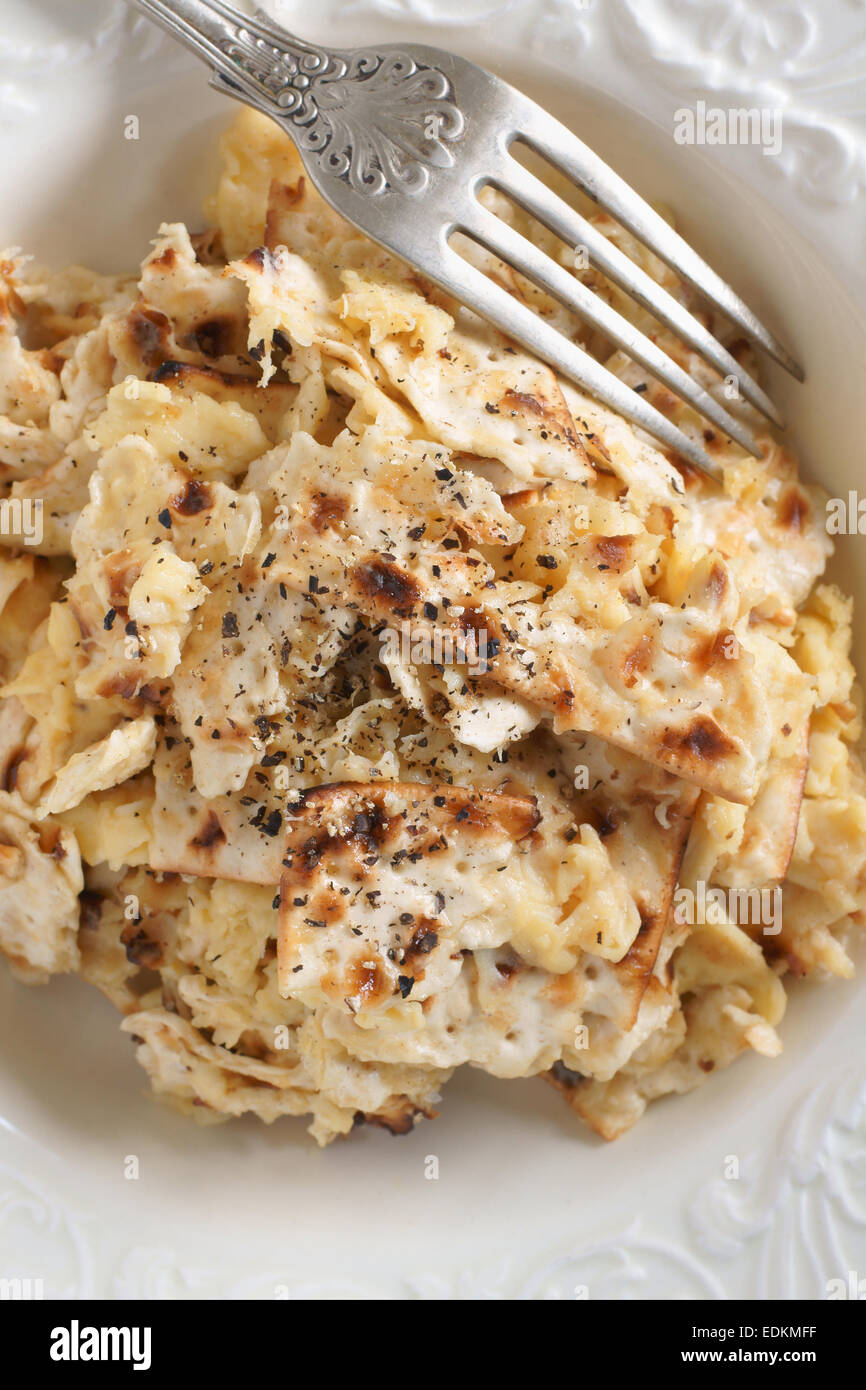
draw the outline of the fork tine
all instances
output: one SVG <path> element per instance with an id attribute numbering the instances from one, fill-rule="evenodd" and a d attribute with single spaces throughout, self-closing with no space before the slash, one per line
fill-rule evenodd
<path id="1" fill-rule="evenodd" d="M 653 209 L 580 140 L 540 107 L 524 98 L 521 106 L 526 118 L 526 128 L 520 128 L 516 138 L 529 146 L 574 182 L 594 201 L 625 227 L 769 354 L 800 382 L 805 378 L 802 369 L 778 340 L 760 321 L 734 292 Z"/>
<path id="2" fill-rule="evenodd" d="M 722 470 L 697 441 L 693 440 L 590 355 L 548 325 L 537 313 L 523 305 L 444 242 L 439 257 L 429 251 L 422 270 L 448 293 L 586 390 L 592 395 L 680 455 L 717 481 L 721 481 Z"/>
<path id="3" fill-rule="evenodd" d="M 492 178 L 491 183 L 571 247 L 585 247 L 590 262 L 623 291 L 652 314 L 724 377 L 734 377 L 741 396 L 780 428 L 785 424 L 773 402 L 737 361 L 688 310 L 565 201 L 516 161 L 512 161 L 506 178 Z"/>
<path id="4" fill-rule="evenodd" d="M 589 290 L 577 279 L 504 222 L 479 204 L 472 215 L 459 224 L 461 230 L 612 340 L 623 351 L 756 457 L 761 454 L 750 432 L 694 381 L 673 360 L 605 302 Z"/>

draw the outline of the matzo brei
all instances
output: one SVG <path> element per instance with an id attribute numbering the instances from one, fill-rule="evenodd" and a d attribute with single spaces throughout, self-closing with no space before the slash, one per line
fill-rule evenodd
<path id="1" fill-rule="evenodd" d="M 820 578 L 830 551 L 819 492 L 800 483 L 791 453 L 764 432 L 757 462 L 714 432 L 705 441 L 723 468 L 724 487 L 708 483 L 345 225 L 311 190 L 291 143 L 247 109 L 223 142 L 223 173 L 202 234 L 164 224 L 137 278 L 37 270 L 16 252 L 0 258 L 0 486 L 19 510 L 41 503 L 39 534 L 1 536 L 0 604 L 0 949 L 24 981 L 75 970 L 113 1001 L 156 1093 L 200 1120 L 307 1115 L 320 1144 L 366 1120 L 401 1134 L 435 1111 L 452 1070 L 468 1064 L 500 1077 L 544 1076 L 600 1135 L 615 1138 L 659 1095 L 691 1089 L 746 1050 L 778 1054 L 787 974 L 852 973 L 847 943 L 866 913 L 866 778 L 859 758 L 860 700 L 850 659 L 852 603 Z M 607 365 L 692 432 L 701 423 L 619 353 Z M 570 333 L 575 327 L 545 296 L 487 258 L 499 281 Z M 565 248 L 488 189 L 489 205 L 570 266 Z M 677 294 L 673 275 L 591 209 L 596 224 Z M 653 321 L 593 272 L 575 271 L 653 337 Z M 665 339 L 690 372 L 706 370 Z M 773 902 L 771 918 L 742 908 Z"/>

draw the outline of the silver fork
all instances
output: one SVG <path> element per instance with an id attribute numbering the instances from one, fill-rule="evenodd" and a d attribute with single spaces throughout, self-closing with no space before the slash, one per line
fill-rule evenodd
<path id="1" fill-rule="evenodd" d="M 478 201 L 485 185 L 499 190 L 573 248 L 582 248 L 589 262 L 674 333 L 725 378 L 733 378 L 739 395 L 777 425 L 783 424 L 774 404 L 727 350 L 679 302 L 512 155 L 513 146 L 522 144 L 568 178 L 800 381 L 804 374 L 787 351 L 736 295 L 643 199 L 561 123 L 507 83 L 452 53 L 422 45 L 387 45 L 351 50 L 326 49 L 292 36 L 258 8 L 250 18 L 219 0 L 129 0 L 212 66 L 211 86 L 271 116 L 296 143 L 312 183 L 332 207 L 365 234 L 418 269 L 434 283 L 581 387 L 714 478 L 721 472 L 706 450 L 593 358 L 461 256 L 450 242 L 459 231 L 512 267 L 606 337 L 724 433 L 760 457 L 752 433 L 635 326 Z"/>

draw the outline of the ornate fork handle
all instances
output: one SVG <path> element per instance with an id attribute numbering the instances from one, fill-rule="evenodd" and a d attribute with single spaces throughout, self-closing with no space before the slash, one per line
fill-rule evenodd
<path id="1" fill-rule="evenodd" d="M 448 78 L 439 68 L 424 66 L 399 49 L 329 50 L 304 41 L 279 28 L 260 9 L 249 19 L 218 0 L 133 0 L 137 7 L 194 50 L 215 70 L 211 85 L 244 101 L 278 121 L 304 152 L 313 157 L 323 173 L 345 180 L 358 192 L 375 195 L 389 189 L 410 194 L 424 191 L 431 168 L 448 168 L 455 162 L 449 146 L 459 140 L 466 125 Z"/>

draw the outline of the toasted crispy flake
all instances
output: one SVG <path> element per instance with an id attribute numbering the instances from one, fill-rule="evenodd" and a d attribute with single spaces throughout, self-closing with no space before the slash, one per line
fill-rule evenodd
<path id="1" fill-rule="evenodd" d="M 380 1008 L 395 1015 L 416 1013 L 419 1001 L 447 983 L 459 967 L 461 949 L 483 942 L 490 931 L 501 935 L 504 924 L 493 925 L 501 879 L 517 844 L 532 833 L 539 817 L 533 800 L 456 788 L 395 782 L 384 784 L 349 784 L 315 789 L 303 796 L 289 823 L 280 888 L 279 977 L 281 991 L 338 1000 L 353 1014 Z"/>
<path id="2" fill-rule="evenodd" d="M 77 970 L 79 959 L 76 937 L 78 925 L 78 896 L 83 884 L 79 852 L 73 835 L 58 824 L 40 825 L 31 820 L 27 807 L 15 796 L 3 791 L 0 795 L 0 948 L 18 977 L 32 983 L 42 983 L 52 974 Z"/>
<path id="3" fill-rule="evenodd" d="M 59 770 L 37 809 L 39 819 L 66 811 L 77 805 L 88 794 L 115 786 L 150 766 L 156 746 L 156 729 L 152 716 L 145 717 L 120 725 L 105 738 L 85 751 L 75 754 L 64 767 Z"/>
<path id="4" fill-rule="evenodd" d="M 261 827 L 268 824 L 277 802 L 257 820 L 258 797 L 234 791 L 204 799 L 194 784 L 186 745 L 175 741 L 170 748 L 160 747 L 155 763 L 155 798 L 148 861 L 155 870 L 209 878 L 234 880 L 276 888 L 280 879 L 283 850 L 282 833 L 269 834 Z"/>

